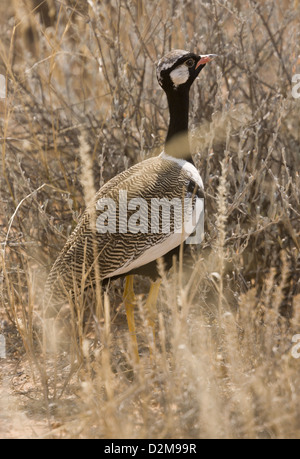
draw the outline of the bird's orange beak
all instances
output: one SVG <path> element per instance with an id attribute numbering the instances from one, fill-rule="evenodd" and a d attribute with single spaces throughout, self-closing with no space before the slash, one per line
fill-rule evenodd
<path id="1" fill-rule="evenodd" d="M 204 55 L 200 57 L 200 59 L 197 64 L 195 68 L 196 69 L 201 65 L 203 65 L 209 62 L 214 59 L 214 58 L 218 56 L 215 54 L 207 54 L 209 55 Z"/>

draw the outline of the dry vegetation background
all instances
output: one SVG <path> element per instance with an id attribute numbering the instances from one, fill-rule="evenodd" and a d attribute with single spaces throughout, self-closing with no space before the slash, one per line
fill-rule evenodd
<path id="1" fill-rule="evenodd" d="M 0 100 L 1 175 L 0 180 L 0 332 L 5 336 L 7 359 L 0 359 L 0 437 L 101 438 L 300 438 L 300 361 L 291 357 L 292 336 L 300 332 L 300 205 L 300 99 L 291 98 L 291 75 L 300 72 L 300 7 L 297 1 L 154 0 L 119 0 L 107 1 L 45 0 L 40 7 L 37 0 L 0 1 L 0 73 L 6 77 L 7 98 Z M 139 293 L 137 313 L 141 363 L 134 364 L 121 299 L 122 281 L 116 282 L 104 302 L 104 320 L 99 320 L 91 297 L 88 320 L 77 308 L 68 323 L 44 333 L 41 309 L 44 280 L 85 206 L 84 190 L 96 188 L 120 171 L 158 151 L 164 141 L 168 119 L 166 100 L 155 78 L 155 61 L 173 47 L 219 54 L 219 58 L 204 69 L 191 92 L 191 122 L 193 151 L 206 188 L 206 239 L 200 251 L 195 250 L 193 267 L 175 269 L 164 275 L 157 311 L 157 349 L 151 360 L 146 346 L 150 331 L 144 326 L 143 313 L 147 280 L 135 280 Z"/>

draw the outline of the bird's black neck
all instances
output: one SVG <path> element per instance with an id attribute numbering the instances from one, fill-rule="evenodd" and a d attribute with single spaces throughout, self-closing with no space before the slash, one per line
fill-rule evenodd
<path id="1" fill-rule="evenodd" d="M 189 109 L 189 94 L 188 90 L 182 91 L 174 91 L 167 94 L 170 116 L 169 126 L 166 141 L 165 151 L 169 155 L 177 158 L 184 159 L 192 163 L 193 161 L 191 154 L 188 133 Z"/>

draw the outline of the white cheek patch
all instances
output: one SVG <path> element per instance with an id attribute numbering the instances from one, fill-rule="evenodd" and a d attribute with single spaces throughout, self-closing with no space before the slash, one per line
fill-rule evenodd
<path id="1" fill-rule="evenodd" d="M 186 83 L 189 78 L 189 71 L 187 66 L 185 65 L 181 65 L 173 70 L 170 74 L 170 79 L 171 77 L 173 84 L 174 82 L 174 86 L 177 87 L 182 84 Z"/>

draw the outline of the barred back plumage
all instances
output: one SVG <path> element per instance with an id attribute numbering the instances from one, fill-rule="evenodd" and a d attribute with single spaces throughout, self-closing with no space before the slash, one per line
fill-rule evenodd
<path id="1" fill-rule="evenodd" d="M 158 227 L 160 232 L 152 233 L 150 229 L 151 217 L 150 212 L 152 199 L 166 199 L 170 201 L 177 197 L 184 205 L 184 199 L 188 193 L 194 192 L 194 200 L 200 197 L 201 184 L 197 185 L 191 178 L 190 174 L 177 162 L 159 156 L 142 162 L 134 166 L 115 177 L 102 187 L 96 195 L 94 204 L 86 210 L 77 226 L 53 266 L 47 280 L 45 292 L 45 303 L 51 305 L 60 303 L 65 300 L 67 292 L 72 293 L 74 289 L 74 281 L 79 287 L 85 275 L 85 288 L 93 285 L 96 279 L 95 263 L 98 262 L 100 279 L 101 280 L 119 276 L 115 272 L 121 268 L 124 268 L 123 274 L 131 271 L 131 263 L 145 253 L 148 249 L 167 240 L 171 234 L 163 232 L 162 221 L 162 212 L 158 214 L 159 220 Z M 120 225 L 119 196 L 120 191 L 126 191 L 128 203 L 132 198 L 142 198 L 147 204 L 147 218 L 149 231 L 145 233 L 140 232 L 136 233 L 128 232 L 122 233 L 118 231 L 114 233 L 108 232 L 101 234 L 97 232 L 96 221 L 101 213 L 97 208 L 97 202 L 105 197 L 113 200 L 116 204 L 116 230 Z M 174 210 L 170 215 L 170 232 L 174 233 Z M 166 245 L 160 254 L 162 256 L 174 247 Z M 129 210 L 127 216 L 129 220 L 134 210 Z M 158 258 L 149 256 L 149 262 Z"/>

